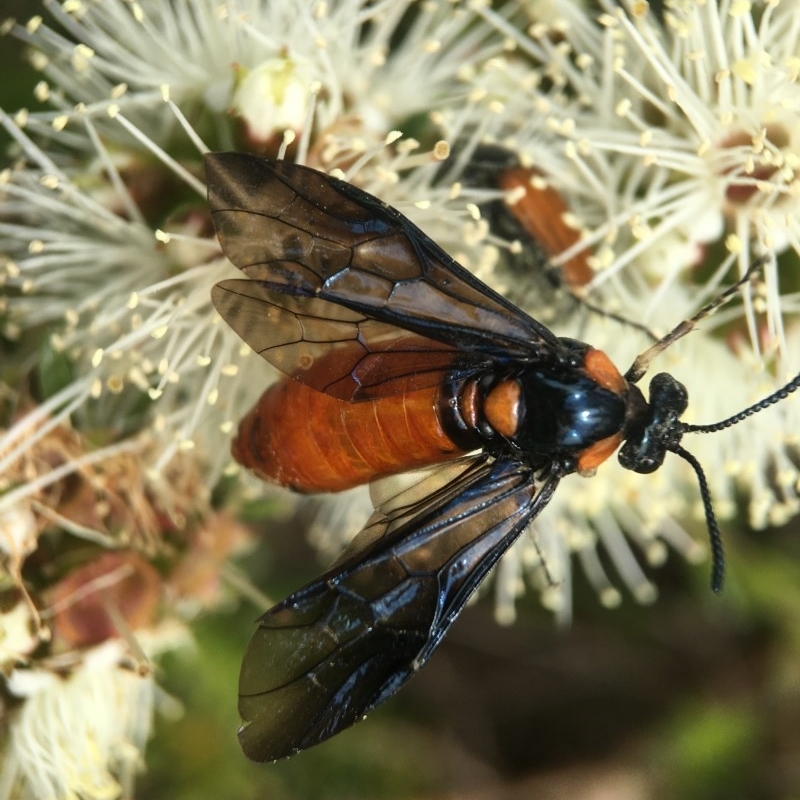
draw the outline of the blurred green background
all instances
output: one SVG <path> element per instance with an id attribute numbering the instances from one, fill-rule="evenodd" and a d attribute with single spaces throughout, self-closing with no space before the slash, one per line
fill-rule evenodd
<path id="1" fill-rule="evenodd" d="M 141 798 L 268 797 L 278 800 L 368 798 L 564 798 L 704 798 L 795 798 L 800 796 L 800 637 L 797 624 L 800 594 L 797 529 L 749 534 L 728 527 L 729 583 L 722 598 L 710 594 L 707 567 L 691 568 L 674 559 L 656 575 L 661 595 L 656 605 L 641 608 L 629 601 L 616 611 L 603 610 L 579 579 L 576 619 L 570 630 L 556 631 L 550 617 L 529 597 L 520 604 L 520 618 L 510 629 L 495 625 L 488 596 L 464 613 L 429 664 L 399 694 L 359 724 L 325 744 L 276 765 L 253 765 L 242 758 L 235 740 L 235 694 L 238 666 L 257 611 L 244 603 L 234 618 L 207 618 L 197 625 L 198 651 L 175 653 L 163 663 L 163 686 L 187 706 L 180 721 L 161 720 L 148 754 L 148 771 L 139 784 Z M 312 552 L 301 543 L 296 524 L 264 524 L 265 547 L 249 564 L 255 581 L 277 597 L 307 580 L 319 569 Z"/>

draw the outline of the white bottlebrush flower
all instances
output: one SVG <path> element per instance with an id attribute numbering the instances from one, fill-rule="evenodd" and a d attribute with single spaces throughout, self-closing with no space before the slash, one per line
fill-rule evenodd
<path id="1" fill-rule="evenodd" d="M 0 438 L 0 548 L 24 561 L 46 525 L 109 547 L 133 542 L 150 556 L 171 533 L 196 535 L 210 512 L 210 490 L 229 465 L 229 443 L 239 420 L 274 375 L 212 312 L 208 291 L 217 280 L 237 273 L 222 258 L 208 218 L 200 155 L 204 149 L 253 149 L 341 172 L 411 217 L 456 258 L 495 285 L 496 241 L 475 206 L 498 191 L 462 186 L 457 168 L 445 184 L 437 170 L 449 144 L 498 139 L 547 164 L 572 210 L 583 213 L 605 303 L 636 320 L 665 330 L 714 295 L 725 274 L 715 272 L 710 287 L 685 272 L 726 229 L 744 251 L 795 246 L 794 218 L 780 207 L 789 200 L 791 139 L 774 132 L 792 129 L 791 81 L 781 88 L 781 119 L 760 138 L 759 117 L 706 103 L 702 125 L 693 118 L 696 73 L 682 73 L 689 49 L 674 37 L 683 28 L 669 18 L 665 28 L 609 8 L 599 27 L 578 4 L 561 4 L 564 17 L 546 25 L 505 23 L 483 3 L 344 0 L 329 2 L 97 2 L 46 3 L 53 27 L 39 19 L 8 29 L 29 43 L 45 79 L 35 92 L 51 109 L 0 117 L 15 142 L 15 164 L 0 175 L 3 334 L 20 342 L 26 361 L 47 375 L 35 404 L 27 395 Z M 570 553 L 576 552 L 605 603 L 619 599 L 596 558 L 598 540 L 636 596 L 646 601 L 654 592 L 628 547 L 629 536 L 652 564 L 663 558 L 665 541 L 694 559 L 697 549 L 674 520 L 692 517 L 697 494 L 682 462 L 672 458 L 658 475 L 637 477 L 606 463 L 592 481 L 569 478 L 537 525 L 537 538 L 526 540 L 497 570 L 500 617 L 510 618 L 523 573 L 532 573 L 549 605 L 565 615 L 569 607 Z M 745 306 L 758 351 L 741 346 L 754 366 L 743 381 L 734 370 L 743 366 L 709 324 L 699 341 L 680 343 L 660 363 L 691 386 L 696 420 L 713 421 L 761 396 L 763 358 L 777 351 L 785 364 L 798 363 L 796 308 L 780 292 L 775 265 L 769 265 L 763 291 L 766 325 L 755 302 Z M 51 755 L 40 785 L 27 778 L 31 795 L 57 794 L 62 787 L 91 796 L 116 791 L 140 757 L 144 726 L 98 731 L 79 726 L 74 754 L 40 725 L 60 702 L 78 708 L 88 658 L 67 678 L 28 695 L 9 735 L 17 765 L 26 731 Z M 722 513 L 732 510 L 730 474 L 752 475 L 754 521 L 777 520 L 796 509 L 796 472 L 786 455 L 787 431 L 797 430 L 797 407 L 784 404 L 743 427 L 692 446 L 706 466 Z M 170 588 L 192 615 L 220 594 L 210 577 L 217 554 L 198 537 L 194 560 L 177 561 Z M 603 346 L 622 368 L 646 345 L 605 321 L 568 317 L 556 329 Z M 117 661 L 97 685 L 113 692 L 153 691 L 124 677 Z M 764 41 L 779 39 L 774 9 L 761 22 Z M 80 502 L 69 505 L 63 489 L 68 476 L 81 482 Z M 93 736 L 104 743 L 88 763 L 81 748 Z M 781 497 L 765 475 L 772 466 L 781 467 Z M 34 759 L 7 774 L 37 773 L 42 762 Z M 31 644 L 22 636 L 11 660 L 26 656 Z M 326 532 L 339 533 L 339 517 L 326 513 Z M 512 42 L 534 61 L 513 63 Z M 696 359 L 703 364 L 695 387 L 687 373 Z M 428 143 L 424 148 L 409 137 L 421 127 Z M 44 576 L 33 576 L 37 593 L 50 589 Z M 44 349 L 32 334 L 42 329 L 50 336 Z M 543 4 L 526 2 L 524 12 L 536 15 Z M 63 782 L 77 769 L 85 784 Z M 791 76 L 788 41 L 783 74 Z M 745 26 L 723 32 L 745 38 Z M 747 131 L 747 141 L 721 133 Z M 736 324 L 737 312 L 716 318 Z"/>
<path id="2" fill-rule="evenodd" d="M 19 601 L 11 608 L 0 613 L 0 670 L 7 673 L 16 664 L 25 661 L 39 643 L 33 611 L 27 602 Z"/>
<path id="3" fill-rule="evenodd" d="M 540 65 L 510 74 L 518 90 L 506 87 L 506 102 L 518 105 L 504 120 L 520 120 L 514 131 L 523 149 L 534 125 L 563 141 L 564 152 L 583 181 L 583 197 L 593 192 L 604 221 L 595 225 L 589 243 L 613 244 L 616 250 L 597 284 L 636 260 L 635 270 L 647 270 L 658 284 L 691 277 L 690 269 L 714 260 L 713 246 L 724 243 L 736 253 L 797 253 L 800 241 L 796 210 L 796 155 L 800 129 L 800 87 L 796 62 L 800 33 L 787 19 L 794 11 L 792 3 L 676 3 L 667 10 L 662 24 L 643 4 L 631 3 L 628 11 L 609 3 L 596 22 L 589 23 L 573 11 L 558 29 L 563 38 L 555 39 L 546 26 L 518 30 L 487 10 L 484 14 Z M 782 297 L 779 264 L 769 263 L 764 270 L 763 305 L 766 329 L 757 333 L 754 304 L 748 300 L 745 307 L 755 350 L 765 349 L 765 359 L 776 350 L 785 358 L 783 314 L 797 312 L 797 303 Z M 665 245 L 677 249 L 673 263 L 657 262 L 650 252 Z M 520 108 L 533 104 L 543 108 L 547 119 L 523 120 Z M 545 75 L 559 87 L 558 94 L 537 89 Z M 697 300 L 698 308 L 713 290 L 706 287 Z M 658 291 L 652 294 L 651 307 L 662 300 Z M 742 273 L 745 258 L 737 265 Z"/>
<path id="4" fill-rule="evenodd" d="M 498 119 L 493 136 L 532 156 L 532 163 L 548 171 L 585 231 L 579 246 L 593 248 L 594 280 L 583 289 L 594 302 L 662 333 L 691 315 L 742 274 L 754 257 L 769 253 L 760 281 L 689 337 L 651 365 L 650 372 L 671 371 L 689 387 L 691 419 L 710 423 L 728 416 L 776 389 L 797 372 L 800 331 L 795 279 L 800 249 L 796 176 L 800 113 L 797 55 L 800 36 L 792 3 L 677 3 L 669 5 L 660 21 L 644 3 L 606 4 L 594 18 L 571 4 L 562 4 L 558 20 L 548 15 L 531 23 L 521 7 L 503 17 L 485 6 L 479 13 L 505 35 L 517 58 L 495 59 L 486 74 L 508 111 Z M 750 492 L 749 514 L 752 525 L 781 524 L 798 511 L 797 404 L 791 400 L 714 436 L 686 439 L 707 470 L 721 515 L 732 512 L 735 482 Z M 637 540 L 636 529 L 653 530 L 659 514 L 668 533 L 686 513 L 651 501 L 653 487 L 667 481 L 675 493 L 694 489 L 668 466 L 657 476 L 621 476 L 614 465 L 603 464 L 593 481 L 581 482 L 574 499 L 562 490 L 537 526 L 540 539 L 549 523 L 585 530 L 587 516 L 600 540 L 610 524 Z M 617 329 L 604 348 L 621 369 L 630 364 L 629 336 Z M 603 344 L 603 336 L 589 337 L 582 318 L 554 323 L 557 331 Z M 626 499 L 610 520 L 606 501 L 592 511 L 592 497 L 618 498 L 621 479 Z M 537 157 L 542 148 L 559 148 L 557 157 L 544 162 Z M 626 580 L 638 595 L 641 579 L 632 573 Z"/>
<path id="5" fill-rule="evenodd" d="M 460 99 L 468 88 L 462 55 L 471 52 L 473 65 L 498 54 L 496 41 L 473 19 L 442 4 L 431 4 L 407 19 L 404 3 L 384 3 L 377 9 L 365 9 L 355 2 L 321 6 L 287 19 L 284 4 L 235 6 L 163 4 L 134 7 L 112 1 L 89 8 L 80 4 L 50 9 L 81 46 L 54 33 L 38 20 L 18 30 L 41 54 L 34 59 L 60 91 L 55 95 L 40 86 L 40 93 L 59 105 L 59 114 L 44 112 L 28 118 L 28 127 L 40 133 L 46 122 L 81 152 L 98 144 L 97 131 L 132 129 L 151 150 L 174 122 L 159 104 L 164 84 L 173 99 L 187 106 L 204 102 L 212 113 L 234 107 L 244 119 L 258 114 L 259 98 L 243 90 L 255 81 L 268 96 L 290 98 L 292 109 L 275 106 L 280 126 L 297 126 L 306 112 L 319 132 L 354 130 L 342 122 L 356 115 L 364 121 L 355 128 L 365 139 L 402 117 L 433 107 L 439 98 Z M 26 290 L 11 314 L 8 329 L 11 334 L 38 318 L 43 322 L 64 318 L 68 327 L 53 343 L 92 367 L 48 401 L 48 412 L 81 407 L 89 396 L 114 394 L 131 382 L 157 402 L 160 439 L 169 443 L 152 464 L 154 477 L 175 452 L 200 446 L 201 455 L 215 459 L 210 476 L 218 475 L 226 449 L 222 443 L 252 396 L 256 384 L 235 379 L 244 351 L 228 336 L 197 341 L 208 306 L 204 286 L 191 264 L 204 258 L 203 249 L 165 234 L 160 245 L 137 209 L 142 197 L 124 191 L 112 204 L 132 219 L 121 220 L 96 204 L 108 196 L 100 170 L 81 174 L 83 195 L 70 186 L 29 139 L 21 143 L 41 168 L 12 174 L 9 187 L 22 201 L 38 192 L 61 214 L 76 197 L 84 197 L 89 229 L 69 232 L 78 242 L 52 247 L 41 234 L 44 226 L 30 225 L 17 230 L 18 250 L 8 269 L 10 284 Z M 393 188 L 397 168 L 410 162 L 399 160 L 364 185 L 411 214 L 456 255 L 471 260 L 459 236 L 465 222 L 450 226 L 440 212 L 442 198 L 424 198 L 428 208 L 414 208 L 406 201 L 423 196 L 431 180 L 412 175 Z M 577 62 L 615 71 L 595 57 L 602 53 L 603 29 L 593 28 L 580 9 L 570 7 L 554 25 L 567 36 L 575 30 L 582 45 L 594 35 L 598 54 Z M 97 279 L 91 268 L 108 262 L 88 255 L 99 240 L 109 261 L 123 265 L 130 253 L 144 271 L 113 270 L 117 282 Z M 131 156 L 124 160 L 100 150 L 95 165 L 117 164 L 113 185 L 119 188 L 137 171 L 153 179 Z M 61 256 L 61 250 L 75 251 L 74 261 L 88 266 L 78 284 L 69 270 L 50 276 L 46 246 Z M 499 129 L 520 125 L 517 139 L 522 145 L 527 117 L 504 95 L 505 108 L 489 105 Z M 565 78 L 557 73 L 564 54 L 549 61 L 546 73 L 562 91 L 572 81 L 583 106 L 590 86 L 578 84 L 584 74 L 574 68 Z M 625 209 L 619 185 L 603 193 L 622 206 L 597 236 L 618 224 Z M 80 316 L 94 314 L 97 305 L 105 309 L 93 319 L 92 334 L 107 333 L 87 342 Z M 389 42 L 400 20 L 410 20 L 411 28 L 391 52 Z M 564 158 L 555 161 L 560 186 L 580 185 L 580 179 L 567 177 Z M 111 35 L 124 21 L 133 34 L 122 50 Z M 57 290 L 39 302 L 37 268 Z M 561 91 L 549 98 L 562 120 L 570 109 Z M 188 214 L 173 232 L 194 235 L 198 222 Z M 452 138 L 470 122 L 452 110 Z M 171 56 L 156 68 L 151 54 L 154 45 Z M 320 147 L 306 126 L 304 150 Z M 103 292 L 102 298 L 80 289 L 95 282 Z M 419 69 L 437 77 L 418 86 Z M 555 127 L 547 120 L 550 131 L 564 137 L 570 126 Z M 129 337 L 115 338 L 115 328 L 130 326 Z M 201 193 L 189 174 L 177 171 L 183 181 Z M 303 109 L 301 87 L 308 84 L 308 109 Z M 503 94 L 490 73 L 484 85 Z M 313 31 L 314 36 L 293 35 L 299 25 Z M 278 43 L 268 36 L 279 29 L 285 32 Z M 201 48 L 207 56 L 199 60 L 188 57 Z M 177 271 L 177 276 L 161 282 L 158 275 Z M 602 114 L 609 114 L 608 104 L 595 104 Z M 574 161 L 582 149 L 567 151 Z M 366 35 L 358 27 L 369 18 Z M 620 128 L 618 108 L 611 117 Z M 66 132 L 62 120 L 73 115 Z M 74 112 L 67 101 L 82 103 Z M 22 247 L 32 245 L 34 259 Z M 114 112 L 109 120 L 99 110 Z M 116 79 L 127 75 L 124 87 Z"/>
<path id="6" fill-rule="evenodd" d="M 340 131 L 347 135 L 355 118 L 361 141 L 379 140 L 400 122 L 466 96 L 469 86 L 465 78 L 490 54 L 499 52 L 500 41 L 491 28 L 474 24 L 474 15 L 456 2 L 411 3 L 406 0 L 386 0 L 377 4 L 359 0 L 318 1 L 300 4 L 257 0 L 148 2 L 59 3 L 47 0 L 43 3 L 57 24 L 50 28 L 39 16 L 13 31 L 34 47 L 33 63 L 47 78 L 37 89 L 38 96 L 57 106 L 53 112 L 34 115 L 30 123 L 41 133 L 49 123 L 60 125 L 76 103 L 90 113 L 116 105 L 143 133 L 159 141 L 176 124 L 169 116 L 150 112 L 167 85 L 172 98 L 184 111 L 200 108 L 222 120 L 230 111 L 251 129 L 254 144 L 264 145 L 270 132 L 281 138 L 285 129 L 311 125 L 337 139 Z M 222 135 L 218 149 L 229 149 L 235 145 L 235 130 L 219 124 L 216 132 Z M 103 133 L 116 142 L 124 131 L 119 125 L 100 121 Z M 260 116 L 271 109 L 274 114 L 272 125 Z"/>
<path id="7" fill-rule="evenodd" d="M 323 149 L 333 158 L 342 149 L 358 152 L 365 140 L 382 141 L 395 121 L 427 110 L 442 97 L 460 97 L 467 89 L 461 75 L 466 54 L 477 61 L 498 45 L 486 28 L 476 28 L 464 14 L 444 2 L 415 10 L 404 0 L 372 5 L 353 1 L 299 8 L 284 3 L 129 3 L 113 0 L 95 5 L 44 3 L 71 39 L 37 19 L 10 29 L 34 48 L 33 62 L 51 83 L 36 90 L 57 109 L 1 119 L 27 158 L 23 167 L 4 174 L 7 222 L 4 226 L 5 286 L 19 294 L 9 306 L 5 332 L 12 337 L 35 325 L 64 325 L 51 340 L 54 349 L 81 363 L 78 378 L 49 396 L 44 414 L 67 415 L 98 398 L 107 423 L 121 404 L 102 402 L 132 386 L 155 401 L 158 440 L 167 444 L 151 465 L 155 476 L 175 452 L 199 446 L 202 457 L 212 459 L 211 480 L 216 479 L 226 448 L 219 443 L 253 397 L 255 381 L 231 381 L 247 352 L 220 325 L 208 326 L 209 288 L 220 276 L 206 264 L 217 248 L 214 240 L 197 238 L 204 205 L 202 183 L 163 151 L 174 140 L 177 118 L 161 100 L 165 93 L 187 110 L 205 103 L 204 113 L 218 116 L 245 99 L 238 111 L 246 120 L 261 107 L 252 95 L 240 92 L 249 72 L 260 70 L 262 85 L 273 75 L 276 94 L 288 88 L 296 107 L 300 83 L 308 84 L 305 110 L 293 114 L 294 123 L 307 116 L 301 147 Z M 74 165 L 48 154 L 37 142 L 44 135 L 85 156 Z M 168 200 L 187 205 L 160 230 L 152 219 L 159 214 L 173 214 Z M 275 66 L 281 54 L 298 66 L 289 78 Z M 235 126 L 227 126 L 217 149 L 233 146 Z M 389 45 L 400 24 L 408 26 L 390 54 Z M 220 132 L 220 124 L 197 130 L 208 138 Z M 149 150 L 163 163 L 142 163 Z M 265 364 L 251 367 L 268 376 Z M 124 45 L 115 35 L 126 29 Z"/>
<path id="8" fill-rule="evenodd" d="M 173 456 L 199 444 L 205 457 L 215 460 L 210 475 L 218 475 L 225 461 L 220 444 L 226 411 L 214 401 L 221 392 L 235 407 L 238 387 L 225 385 L 231 373 L 236 373 L 241 356 L 227 335 L 218 343 L 221 326 L 209 325 L 208 279 L 214 274 L 203 262 L 213 253 L 213 245 L 194 238 L 198 224 L 190 212 L 172 227 L 175 238 L 154 229 L 139 209 L 134 191 L 126 187 L 126 181 L 150 182 L 166 193 L 171 177 L 132 159 L 118 167 L 98 141 L 97 161 L 62 168 L 0 112 L 0 119 L 18 140 L 28 159 L 23 166 L 6 171 L 1 189 L 5 198 L 5 221 L 0 222 L 5 260 L 5 286 L 14 293 L 8 303 L 4 333 L 15 338 L 38 325 L 51 326 L 50 359 L 74 374 L 73 380 L 47 381 L 49 395 L 34 414 L 39 423 L 23 420 L 3 437 L 0 448 L 5 469 L 65 418 L 73 415 L 87 425 L 126 428 L 125 417 L 150 400 L 156 402 L 159 447 L 153 447 L 153 437 L 145 431 L 137 447 L 150 453 L 142 466 L 152 470 L 153 481 Z M 112 176 L 111 185 L 120 192 L 111 202 L 108 183 L 101 173 L 100 163 Z M 171 183 L 178 203 L 181 184 Z M 113 456 L 119 445 L 111 445 Z"/>
<path id="9" fill-rule="evenodd" d="M 65 798 L 70 797 L 101 798 L 132 797 L 134 778 L 143 769 L 145 747 L 151 731 L 158 690 L 151 672 L 140 674 L 127 663 L 126 649 L 117 642 L 110 641 L 90 651 L 65 677 L 47 669 L 19 669 L 12 673 L 7 683 L 8 692 L 24 701 L 10 716 L 11 725 L 0 778 L 0 798 Z"/>

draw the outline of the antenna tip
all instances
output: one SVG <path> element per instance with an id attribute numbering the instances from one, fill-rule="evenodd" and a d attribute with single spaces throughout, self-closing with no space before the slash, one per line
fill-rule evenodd
<path id="1" fill-rule="evenodd" d="M 714 551 L 711 581 L 711 588 L 714 593 L 720 595 L 723 590 L 725 573 L 724 560 L 722 550 Z"/>

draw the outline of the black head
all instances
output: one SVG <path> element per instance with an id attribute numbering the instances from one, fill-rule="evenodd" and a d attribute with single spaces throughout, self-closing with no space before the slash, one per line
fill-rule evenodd
<path id="1" fill-rule="evenodd" d="M 642 404 L 626 422 L 625 433 L 625 442 L 618 454 L 619 463 L 625 468 L 640 473 L 651 473 L 660 467 L 668 450 L 674 450 L 679 446 L 684 430 L 679 419 L 688 406 L 688 394 L 686 388 L 671 375 L 661 372 L 653 378 L 650 384 L 650 395 L 649 404 Z"/>
<path id="2" fill-rule="evenodd" d="M 716 592 L 721 591 L 724 577 L 724 556 L 721 536 L 715 516 L 710 492 L 704 471 L 696 458 L 680 445 L 684 433 L 707 433 L 716 432 L 736 424 L 751 415 L 759 412 L 785 398 L 800 387 L 800 375 L 796 376 L 783 387 L 754 405 L 723 421 L 709 425 L 690 425 L 679 421 L 688 404 L 688 395 L 685 387 L 669 374 L 662 373 L 655 376 L 650 383 L 650 403 L 639 403 L 626 420 L 624 432 L 627 439 L 619 452 L 618 458 L 622 466 L 639 473 L 651 473 L 660 467 L 668 451 L 680 456 L 691 465 L 696 474 L 703 504 L 712 552 L 712 589 Z"/>
<path id="3" fill-rule="evenodd" d="M 765 256 L 753 261 L 743 276 L 695 314 L 692 318 L 682 322 L 637 357 L 624 376 L 629 385 L 628 406 L 623 432 L 625 440 L 618 457 L 622 467 L 641 473 L 648 473 L 660 468 L 668 451 L 677 454 L 691 465 L 696 474 L 704 508 L 713 557 L 712 576 L 712 589 L 717 592 L 721 591 L 724 574 L 724 560 L 721 536 L 715 517 L 710 493 L 705 475 L 699 461 L 680 445 L 684 433 L 709 433 L 723 430 L 780 401 L 800 388 L 800 373 L 769 396 L 729 418 L 710 425 L 690 425 L 680 421 L 680 417 L 687 407 L 688 397 L 685 387 L 671 376 L 663 373 L 655 376 L 650 383 L 650 402 L 645 403 L 635 384 L 644 376 L 652 360 L 670 346 L 694 329 L 699 322 L 736 294 L 770 258 Z"/>

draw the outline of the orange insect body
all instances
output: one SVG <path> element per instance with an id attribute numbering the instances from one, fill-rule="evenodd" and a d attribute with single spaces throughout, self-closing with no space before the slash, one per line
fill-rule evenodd
<path id="1" fill-rule="evenodd" d="M 352 488 L 380 477 L 436 464 L 462 455 L 482 445 L 479 431 L 487 424 L 500 436 L 512 439 L 519 434 L 526 417 L 522 386 L 517 379 L 504 379 L 482 391 L 476 381 L 468 379 L 452 397 L 442 386 L 404 392 L 357 403 L 337 399 L 295 380 L 285 379 L 268 388 L 254 407 L 243 419 L 231 449 L 235 459 L 263 479 L 303 492 L 333 492 Z M 591 380 L 622 397 L 627 383 L 603 352 L 590 347 L 586 354 L 584 370 Z M 578 459 L 578 472 L 589 474 L 622 443 L 618 433 L 587 448 Z M 527 398 L 531 411 L 535 407 L 536 397 Z"/>
<path id="2" fill-rule="evenodd" d="M 534 169 L 520 167 L 503 170 L 498 177 L 499 188 L 509 192 L 520 193 L 518 198 L 507 203 L 509 210 L 527 232 L 552 258 L 580 241 L 580 232 L 567 223 L 566 216 L 568 209 L 561 196 L 553 187 L 545 185 L 538 187 L 537 180 L 543 180 L 542 173 Z M 561 265 L 561 273 L 566 284 L 574 289 L 589 283 L 593 276 L 593 271 L 588 262 L 589 250 L 583 250 Z"/>
<path id="3" fill-rule="evenodd" d="M 457 445 L 444 430 L 439 409 L 443 407 L 442 391 L 437 387 L 402 393 L 364 402 L 350 403 L 330 397 L 295 380 L 287 379 L 271 386 L 241 422 L 232 450 L 235 459 L 264 479 L 304 492 L 334 492 L 364 484 L 376 477 L 426 466 L 463 455 L 466 451 Z"/>

